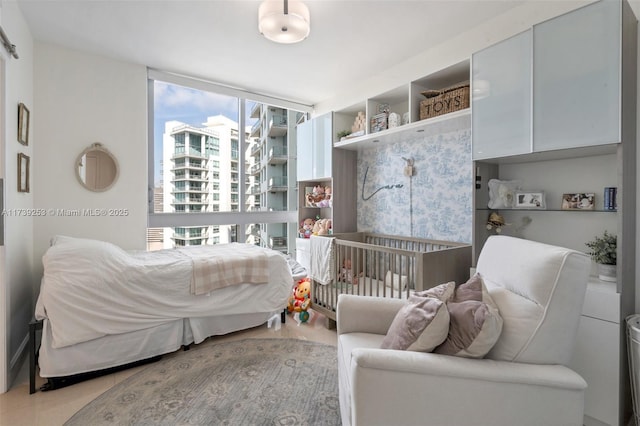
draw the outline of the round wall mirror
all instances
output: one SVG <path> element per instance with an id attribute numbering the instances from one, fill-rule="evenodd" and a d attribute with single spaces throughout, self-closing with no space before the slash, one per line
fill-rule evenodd
<path id="1" fill-rule="evenodd" d="M 81 184 L 86 188 L 92 191 L 99 192 L 105 191 L 112 187 L 118 178 L 119 172 L 118 164 L 114 156 L 105 148 L 99 143 L 94 143 L 80 154 L 76 163 L 76 174 Z"/>

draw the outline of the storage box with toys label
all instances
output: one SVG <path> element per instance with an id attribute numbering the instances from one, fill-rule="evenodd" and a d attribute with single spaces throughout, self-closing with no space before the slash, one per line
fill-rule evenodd
<path id="1" fill-rule="evenodd" d="M 469 108 L 470 87 L 469 82 L 463 82 L 445 89 L 437 90 L 427 90 L 420 93 L 428 99 L 420 101 L 420 120 L 426 119 L 464 109 Z"/>

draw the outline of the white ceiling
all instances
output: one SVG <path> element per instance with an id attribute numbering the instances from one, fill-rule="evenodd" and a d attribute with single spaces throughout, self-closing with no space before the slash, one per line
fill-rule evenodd
<path id="1" fill-rule="evenodd" d="M 514 0 L 305 0 L 311 14 L 311 34 L 304 42 L 291 45 L 276 44 L 262 37 L 257 29 L 258 0 L 16 0 L 35 39 L 155 68 L 201 78 L 251 91 L 309 104 L 333 98 L 357 81 L 387 69 L 522 3 Z"/>

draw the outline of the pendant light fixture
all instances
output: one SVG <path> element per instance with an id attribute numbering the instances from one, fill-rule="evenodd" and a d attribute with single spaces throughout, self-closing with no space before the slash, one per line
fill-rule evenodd
<path id="1" fill-rule="evenodd" d="M 308 7 L 299 0 L 264 0 L 259 7 L 259 30 L 262 35 L 273 42 L 288 44 L 300 42 L 306 38 L 310 32 L 310 17 Z"/>

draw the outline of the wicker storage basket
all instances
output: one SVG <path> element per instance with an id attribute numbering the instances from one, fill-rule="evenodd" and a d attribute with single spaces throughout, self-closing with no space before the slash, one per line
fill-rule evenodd
<path id="1" fill-rule="evenodd" d="M 426 119 L 467 108 L 469 107 L 470 84 L 466 82 L 441 90 L 432 90 L 421 92 L 427 99 L 420 101 L 420 120 Z"/>

